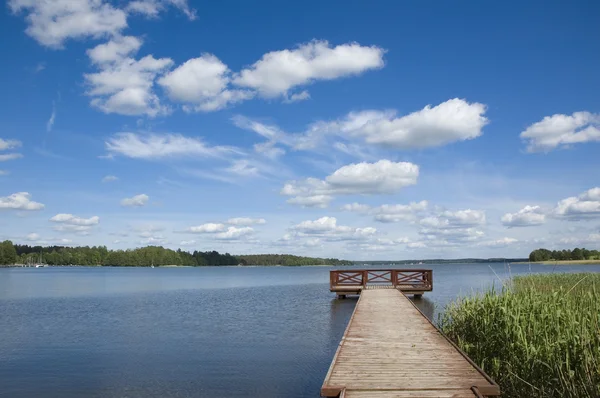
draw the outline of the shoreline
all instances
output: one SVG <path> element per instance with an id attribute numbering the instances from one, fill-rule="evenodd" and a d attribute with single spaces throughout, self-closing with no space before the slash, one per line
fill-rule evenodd
<path id="1" fill-rule="evenodd" d="M 550 261 L 546 261 L 532 262 L 533 264 L 554 265 L 600 265 L 600 260 L 548 260 Z"/>

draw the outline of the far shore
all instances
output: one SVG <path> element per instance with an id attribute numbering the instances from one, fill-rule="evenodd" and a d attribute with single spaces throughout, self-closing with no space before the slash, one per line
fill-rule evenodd
<path id="1" fill-rule="evenodd" d="M 537 264 L 552 265 L 600 265 L 600 260 L 549 260 L 551 261 L 547 261 L 533 262 Z"/>

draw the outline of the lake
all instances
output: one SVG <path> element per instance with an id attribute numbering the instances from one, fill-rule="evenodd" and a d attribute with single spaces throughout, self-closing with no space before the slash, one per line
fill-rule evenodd
<path id="1" fill-rule="evenodd" d="M 330 267 L 209 267 L 187 268 L 117 268 L 54 267 L 50 268 L 0 268 L 0 396 L 5 397 L 286 397 L 318 397 L 320 388 L 335 351 L 356 303 L 355 299 L 338 300 L 328 289 Z M 500 284 L 500 279 L 513 275 L 544 272 L 600 272 L 600 265 L 584 266 L 507 265 L 501 264 L 461 264 L 414 266 L 433 269 L 434 290 L 415 302 L 434 321 L 445 304 L 459 296 Z"/>

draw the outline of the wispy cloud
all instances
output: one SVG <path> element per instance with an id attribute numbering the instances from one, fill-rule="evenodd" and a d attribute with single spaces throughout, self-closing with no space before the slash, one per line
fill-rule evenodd
<path id="1" fill-rule="evenodd" d="M 56 114 L 56 103 L 57 102 L 53 101 L 52 106 L 52 112 L 50 117 L 48 121 L 47 120 L 46 128 L 47 132 L 51 132 L 55 122 Z"/>

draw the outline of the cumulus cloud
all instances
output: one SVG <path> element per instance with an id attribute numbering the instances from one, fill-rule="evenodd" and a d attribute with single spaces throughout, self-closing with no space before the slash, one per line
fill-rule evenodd
<path id="1" fill-rule="evenodd" d="M 509 237 L 505 237 L 500 239 L 483 242 L 480 243 L 481 246 L 485 246 L 495 248 L 502 247 L 506 247 L 508 246 L 519 242 L 517 239 Z"/>
<path id="2" fill-rule="evenodd" d="M 489 122 L 485 116 L 486 106 L 479 103 L 469 103 L 462 99 L 454 98 L 433 107 L 429 105 L 420 110 L 404 116 L 397 117 L 395 112 L 370 110 L 359 112 L 352 112 L 340 120 L 329 122 L 319 122 L 313 125 L 310 130 L 324 134 L 336 134 L 351 138 L 359 138 L 370 144 L 374 144 L 403 149 L 409 149 L 441 146 L 454 142 L 469 140 L 481 136 L 483 127 Z"/>
<path id="3" fill-rule="evenodd" d="M 12 139 L 6 140 L 0 138 L 0 151 L 8 150 L 16 148 L 21 146 L 22 145 L 20 141 Z"/>
<path id="4" fill-rule="evenodd" d="M 10 195 L 6 197 L 0 197 L 0 209 L 24 210 L 31 211 L 40 210 L 44 208 L 44 204 L 36 202 L 31 200 L 31 194 L 27 192 L 19 192 Z"/>
<path id="5" fill-rule="evenodd" d="M 180 246 L 191 246 L 196 244 L 196 241 L 194 240 L 184 240 L 179 243 Z"/>
<path id="6" fill-rule="evenodd" d="M 557 148 L 564 148 L 574 144 L 600 141 L 600 115 L 587 112 L 576 112 L 571 115 L 559 114 L 544 117 L 541 121 L 535 123 L 527 127 L 520 135 L 521 139 L 526 143 L 528 152 L 548 152 Z"/>
<path id="7" fill-rule="evenodd" d="M 119 178 L 113 175 L 108 175 L 104 177 L 103 176 L 102 181 L 104 183 L 113 182 L 119 180 Z"/>
<path id="8" fill-rule="evenodd" d="M 292 103 L 306 100 L 310 99 L 310 95 L 308 91 L 304 90 L 304 91 L 297 93 L 293 94 L 283 101 L 286 103 Z"/>
<path id="9" fill-rule="evenodd" d="M 141 40 L 134 37 L 117 37 L 88 51 L 88 55 L 93 63 L 99 68 L 98 72 L 83 75 L 88 88 L 87 95 L 92 97 L 91 105 L 107 113 L 116 113 L 126 115 L 145 115 L 152 117 L 169 112 L 169 109 L 161 105 L 159 98 L 153 91 L 154 82 L 157 77 L 171 67 L 174 62 L 169 58 L 154 58 L 151 54 L 137 60 L 128 56 L 137 51 L 141 45 Z"/>
<path id="10" fill-rule="evenodd" d="M 68 244 L 72 243 L 72 239 L 60 238 L 42 238 L 40 234 L 36 233 L 31 233 L 25 236 L 25 240 L 32 242 L 39 245 L 46 245 L 53 244 L 51 245 L 60 244 Z"/>
<path id="11" fill-rule="evenodd" d="M 116 134 L 105 142 L 105 147 L 109 154 L 114 155 L 121 155 L 132 158 L 149 160 L 154 159 L 177 157 L 206 157 L 211 158 L 234 154 L 239 154 L 240 152 L 234 148 L 225 146 L 210 146 L 204 143 L 200 138 L 188 137 L 178 134 L 142 134 L 126 132 Z"/>
<path id="12" fill-rule="evenodd" d="M 149 196 L 145 194 L 140 194 L 134 196 L 130 198 L 125 198 L 121 200 L 121 206 L 128 207 L 140 207 L 146 205 L 149 200 Z"/>
<path id="13" fill-rule="evenodd" d="M 196 10 L 189 7 L 188 0 L 135 0 L 128 3 L 126 10 L 131 13 L 135 13 L 144 15 L 150 18 L 155 18 L 166 8 L 170 6 L 177 8 L 187 16 L 189 20 L 196 20 Z"/>
<path id="14" fill-rule="evenodd" d="M 97 225 L 99 222 L 99 216 L 93 216 L 89 218 L 81 218 L 72 214 L 60 213 L 50 218 L 50 221 L 60 223 L 72 225 L 87 226 Z"/>
<path id="15" fill-rule="evenodd" d="M 183 232 L 198 233 L 215 233 L 225 231 L 227 227 L 224 224 L 220 223 L 207 223 L 201 225 L 189 227 Z"/>
<path id="16" fill-rule="evenodd" d="M 600 217 L 600 187 L 594 187 L 576 197 L 570 197 L 559 201 L 555 208 L 553 210 L 553 214 L 558 217 L 573 220 L 596 218 Z"/>
<path id="17" fill-rule="evenodd" d="M 516 227 L 535 226 L 544 224 L 546 217 L 542 209 L 538 206 L 531 206 L 527 205 L 522 209 L 515 213 L 507 213 L 501 218 L 502 224 L 508 227 Z"/>
<path id="18" fill-rule="evenodd" d="M 387 223 L 405 221 L 411 221 L 416 219 L 418 214 L 427 210 L 428 206 L 428 201 L 421 201 L 419 202 L 412 202 L 408 205 L 398 204 L 393 205 L 385 204 L 373 209 L 374 219 L 377 221 Z"/>
<path id="19" fill-rule="evenodd" d="M 227 223 L 233 225 L 240 225 L 244 226 L 253 225 L 265 224 L 266 220 L 263 218 L 256 218 L 242 217 L 238 217 L 236 218 L 231 218 L 227 220 Z"/>
<path id="20" fill-rule="evenodd" d="M 48 1 L 26 0 L 9 0 L 8 5 L 13 13 L 23 12 L 27 14 L 26 18 L 28 25 L 26 33 L 42 45 L 53 48 L 61 48 L 66 40 L 71 39 L 96 38 L 115 35 L 127 26 L 126 13 L 122 10 L 115 8 L 108 2 L 100 0 L 56 0 Z"/>
<path id="21" fill-rule="evenodd" d="M 359 228 L 338 225 L 336 217 L 322 217 L 316 220 L 310 220 L 304 221 L 292 227 L 291 230 L 295 233 L 301 236 L 317 236 L 324 240 L 331 241 L 358 240 L 367 240 L 374 236 L 377 232 L 376 228 L 369 227 Z"/>
<path id="22" fill-rule="evenodd" d="M 143 44 L 142 40 L 133 36 L 117 36 L 105 43 L 97 45 L 96 47 L 87 50 L 87 54 L 93 64 L 100 65 L 109 64 L 122 61 L 130 55 L 136 53 Z"/>
<path id="23" fill-rule="evenodd" d="M 387 160 L 381 160 L 375 163 L 364 162 L 344 166 L 322 180 L 311 178 L 300 181 L 292 181 L 285 184 L 281 191 L 282 195 L 293 197 L 288 202 L 294 204 L 302 204 L 316 202 L 315 198 L 320 198 L 319 206 L 323 207 L 335 195 L 368 194 L 387 194 L 396 192 L 404 187 L 416 184 L 419 173 L 419 166 L 406 162 L 394 162 Z"/>
<path id="24" fill-rule="evenodd" d="M 254 229 L 250 227 L 235 227 L 231 226 L 233 227 L 228 227 L 226 231 L 217 233 L 214 236 L 215 239 L 224 240 L 236 240 L 254 233 Z"/>
<path id="25" fill-rule="evenodd" d="M 427 216 L 418 221 L 421 228 L 419 232 L 422 238 L 421 242 L 427 247 L 433 248 L 440 247 L 449 247 L 477 241 L 484 237 L 485 233 L 478 228 L 486 224 L 486 220 L 485 211 L 467 209 L 466 210 L 450 211 L 441 211 L 434 215 Z"/>
<path id="26" fill-rule="evenodd" d="M 190 110 L 209 112 L 221 109 L 231 104 L 252 98 L 254 96 L 253 92 L 246 90 L 231 90 L 227 88 L 230 82 L 231 70 L 213 54 L 203 54 L 199 57 L 191 59 L 159 79 L 158 83 L 162 86 L 173 101 L 191 104 Z"/>
<path id="27" fill-rule="evenodd" d="M 417 148 L 436 147 L 456 142 L 474 139 L 481 136 L 483 127 L 489 122 L 485 116 L 486 106 L 479 103 L 470 103 L 463 99 L 454 98 L 435 106 L 428 105 L 421 110 L 399 117 L 395 111 L 366 110 L 359 112 L 352 112 L 337 120 L 316 122 L 307 127 L 304 132 L 294 134 L 286 133 L 276 126 L 266 124 L 241 116 L 234 117 L 233 121 L 236 126 L 256 133 L 266 138 L 271 145 L 280 144 L 288 146 L 296 150 L 310 150 L 321 148 L 324 140 L 335 140 L 356 141 L 386 148 L 411 149 Z M 337 141 L 331 146 L 350 155 L 364 157 L 363 149 L 358 145 Z"/>
<path id="28" fill-rule="evenodd" d="M 296 87 L 306 85 L 318 80 L 331 80 L 348 76 L 357 75 L 372 69 L 381 69 L 384 65 L 383 57 L 385 50 L 375 46 L 362 46 L 357 43 L 350 43 L 331 47 L 327 41 L 313 41 L 302 45 L 292 50 L 287 49 L 267 53 L 257 62 L 241 71 L 235 77 L 233 81 L 235 85 L 252 89 L 258 91 L 261 96 L 268 98 L 287 95 L 289 91 Z M 303 97 L 307 95 L 299 92 L 298 96 Z"/>
<path id="29" fill-rule="evenodd" d="M 93 216 L 89 218 L 84 218 L 73 215 L 74 214 L 59 213 L 48 220 L 57 224 L 53 229 L 60 232 L 73 233 L 77 233 L 81 235 L 87 235 L 91 230 L 94 226 L 98 225 L 99 221 L 99 216 Z"/>
<path id="30" fill-rule="evenodd" d="M 340 209 L 343 211 L 354 212 L 361 213 L 365 213 L 371 210 L 371 206 L 365 204 L 361 204 L 356 202 L 353 203 L 343 205 Z"/>

